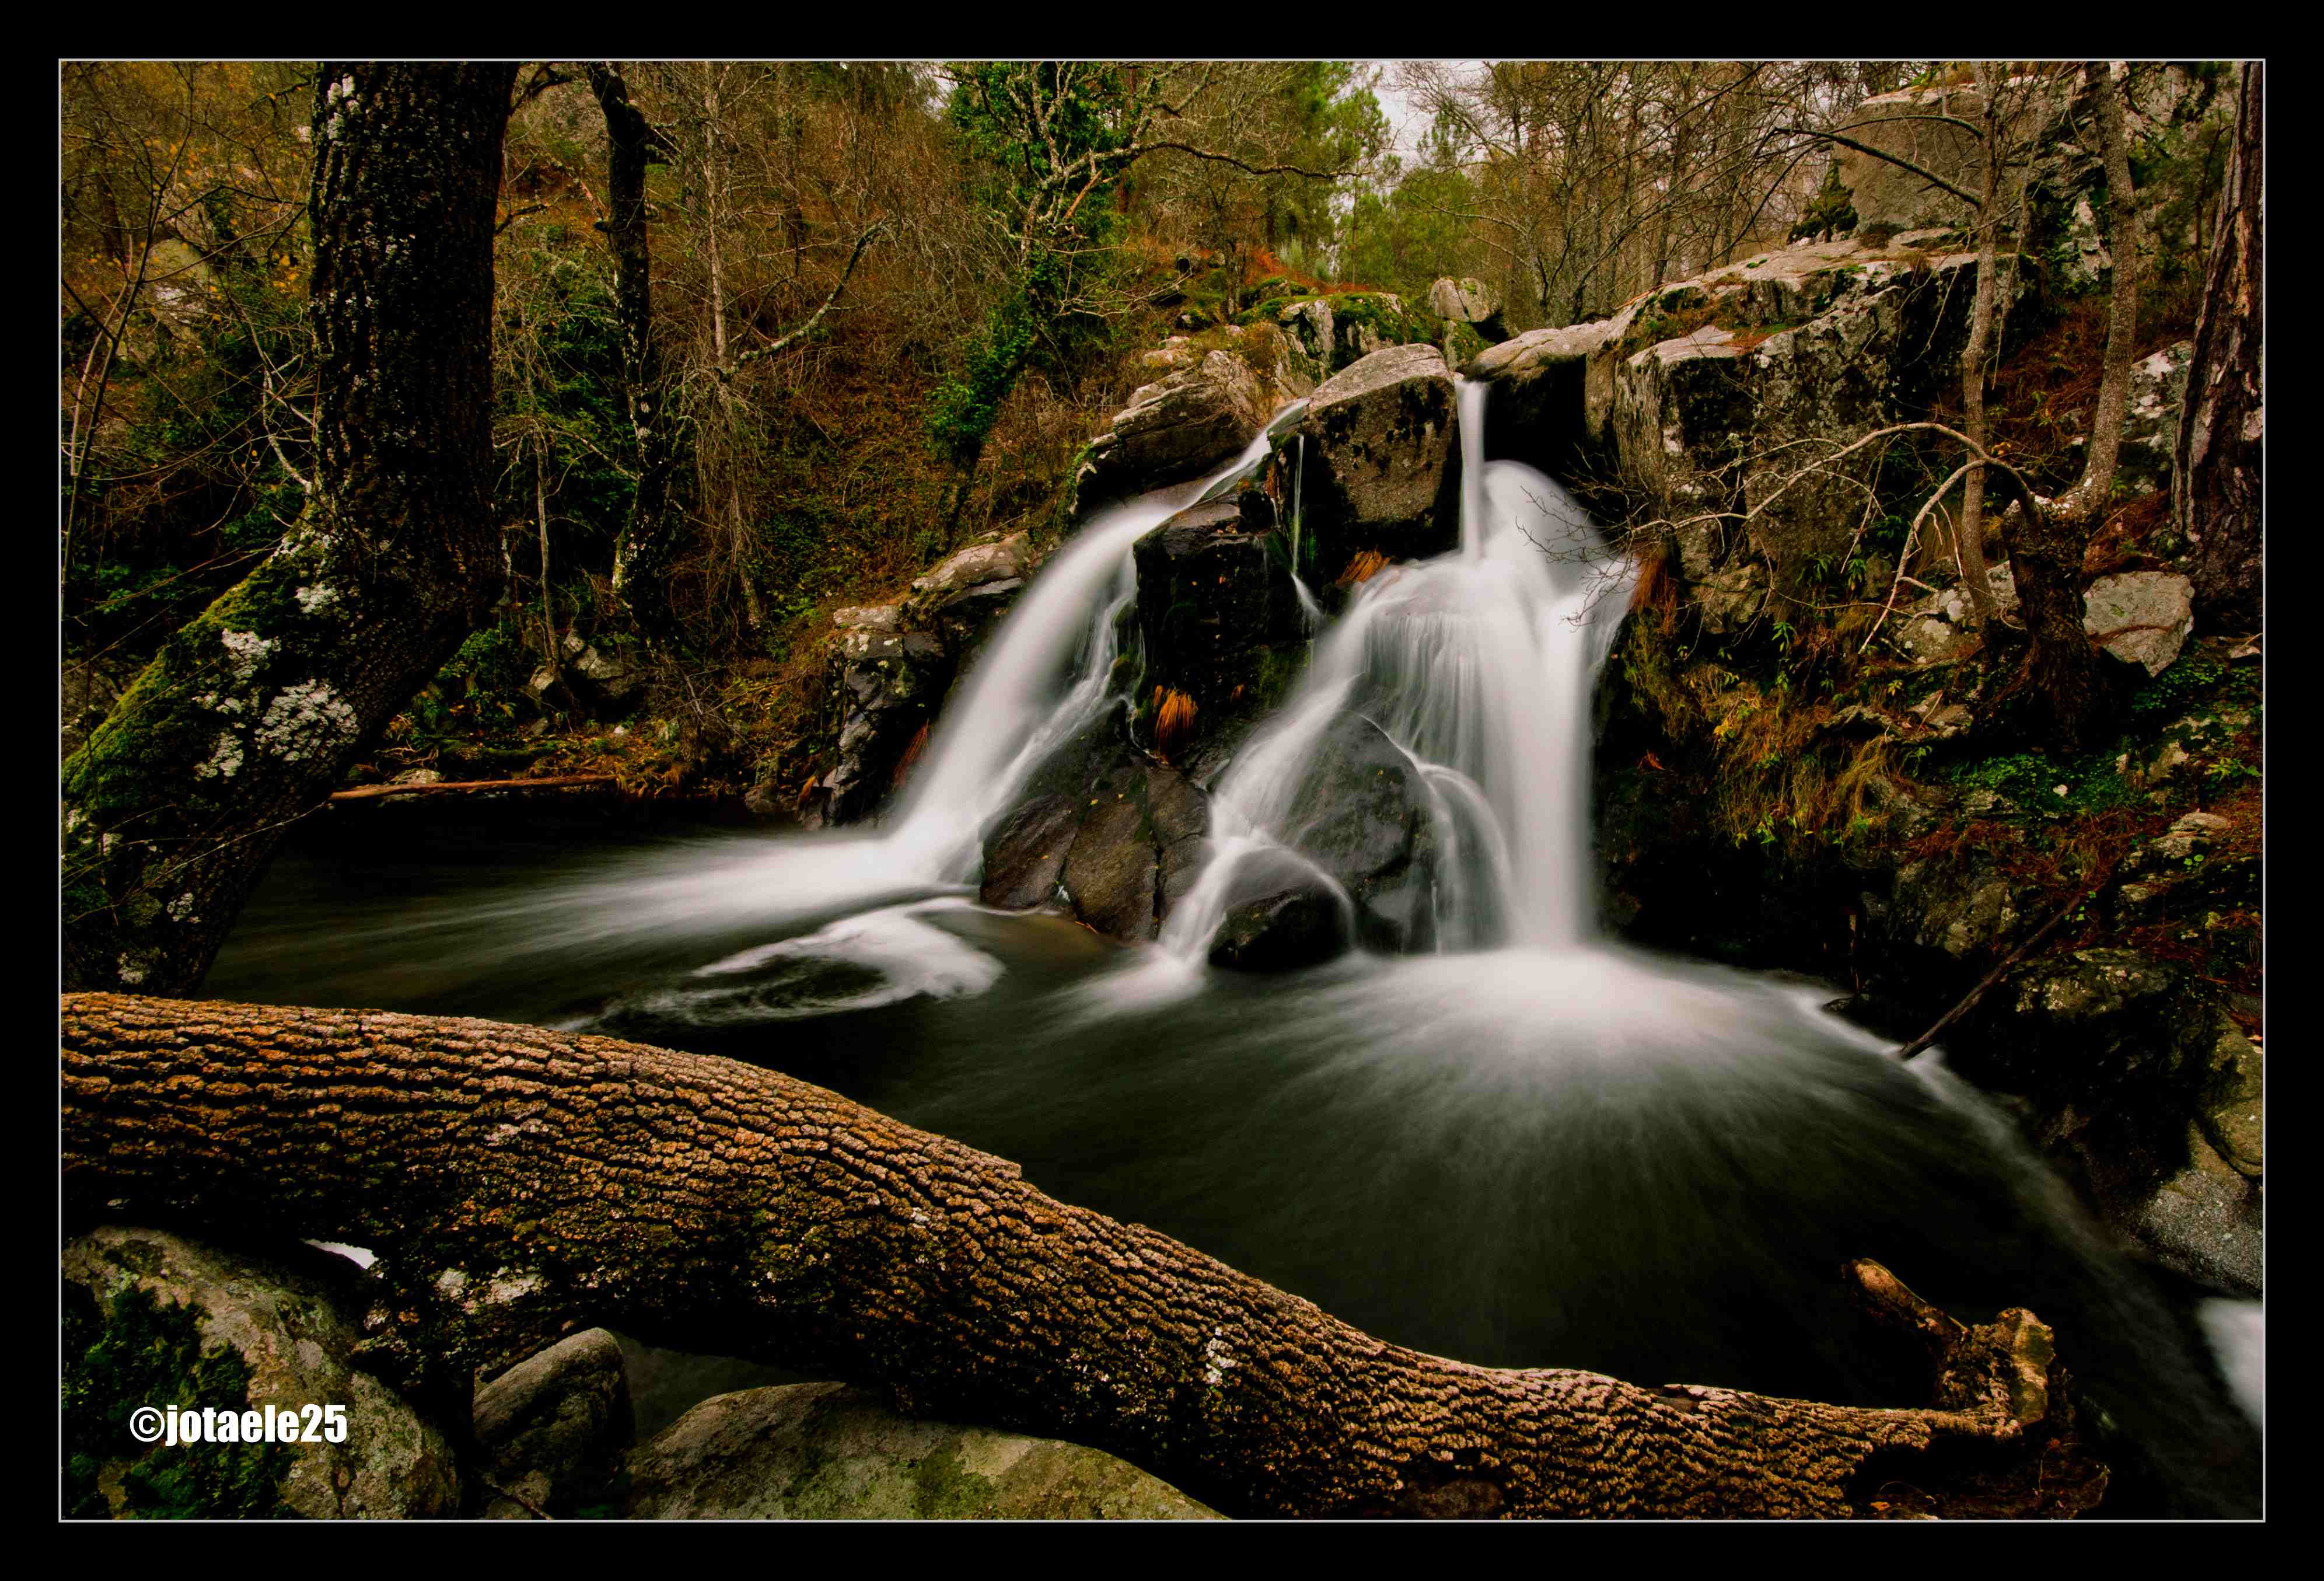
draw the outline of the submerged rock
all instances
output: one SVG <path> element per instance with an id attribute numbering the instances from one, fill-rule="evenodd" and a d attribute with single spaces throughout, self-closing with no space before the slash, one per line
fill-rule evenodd
<path id="1" fill-rule="evenodd" d="M 625 1515 L 632 1519 L 1217 1519 L 1216 1513 L 1147 1473 L 1108 1454 L 1064 1442 L 896 1415 L 870 1392 L 837 1382 L 755 1389 L 706 1400 L 632 1456 Z"/>
<path id="2" fill-rule="evenodd" d="M 109 1376 L 91 1371 L 97 1354 L 65 1356 L 68 1380 L 79 1372 L 93 1391 L 131 1382 L 128 1370 L 164 1354 L 149 1335 L 130 1339 L 121 1327 L 135 1319 L 116 1300 L 152 1300 L 153 1321 L 166 1327 L 180 1307 L 198 1338 L 189 1337 L 184 1375 L 152 1381 L 152 1399 L 83 1402 L 90 1412 L 118 1404 L 123 1425 L 134 1406 L 170 1402 L 236 1410 L 335 1404 L 345 1407 L 346 1439 L 227 1451 L 247 1465 L 279 1463 L 273 1494 L 287 1510 L 314 1519 L 449 1517 L 459 1512 L 460 1489 L 452 1450 L 445 1435 L 353 1358 L 361 1337 L 361 1284 L 352 1264 L 330 1253 L 294 1246 L 264 1257 L 152 1229 L 106 1225 L 69 1243 L 61 1255 L 69 1310 L 75 1290 L 93 1303 L 94 1338 L 113 1349 Z M 82 1513 L 272 1514 L 266 1507 L 216 1511 L 155 1504 L 153 1498 L 198 1499 L 206 1485 L 200 1477 L 181 1480 L 174 1489 L 154 1490 L 133 1474 L 140 1467 L 170 1471 L 159 1456 L 223 1457 L 211 1447 L 161 1447 L 146 1454 L 123 1432 L 117 1441 L 97 1445 L 97 1506 Z M 228 1354 L 247 1379 L 240 1399 L 211 1398 L 224 1383 L 214 1363 L 194 1372 L 198 1354 Z"/>

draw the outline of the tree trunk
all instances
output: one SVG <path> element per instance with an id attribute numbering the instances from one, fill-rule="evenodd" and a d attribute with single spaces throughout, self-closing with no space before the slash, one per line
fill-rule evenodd
<path id="1" fill-rule="evenodd" d="M 610 1323 L 650 1342 L 774 1361 L 890 1388 L 904 1410 L 991 1422 L 1113 1449 L 1228 1511 L 1252 1514 L 1776 1515 L 2072 1513 L 2097 1502 L 2106 1476 L 2072 1438 L 2070 1398 L 2046 1328 L 2020 1310 L 1972 1332 L 1925 1307 L 1874 1263 L 1850 1269 L 1864 1299 L 1925 1346 L 1933 1408 L 1849 1408 L 1692 1386 L 1644 1388 L 1582 1372 L 1479 1368 L 1388 1345 L 1161 1234 L 1042 1197 L 1010 1164 L 761 1068 L 592 1037 L 466 1020 L 90 995 L 62 1001 L 62 1181 L 68 1217 L 172 1215 L 373 1247 L 390 1271 L 375 1356 L 447 1369 L 512 1358 L 575 1324 Z"/>
<path id="2" fill-rule="evenodd" d="M 2107 700 L 2098 654 L 2084 629 L 2083 562 L 2092 530 L 2111 502 L 2135 345 L 2139 244 L 2135 192 L 2129 165 L 2128 139 L 2121 95 L 2105 62 L 2091 62 L 2087 70 L 2098 125 L 2107 185 L 2107 244 L 2114 260 L 2109 297 L 2109 323 L 2100 384 L 2083 476 L 2046 510 L 2033 511 L 2010 536 L 2011 560 L 2032 651 L 2016 686 L 2029 693 L 2048 745 L 2069 754 L 2087 745 L 2104 726 Z"/>
<path id="3" fill-rule="evenodd" d="M 1969 341 L 1962 356 L 1963 430 L 1978 448 L 1987 446 L 1988 429 L 1985 410 L 1986 367 L 1994 337 L 2004 128 L 1998 104 L 2003 73 L 1989 63 L 1980 62 L 1975 67 L 1983 103 L 1984 164 L 1981 202 L 1977 217 L 1978 260 Z M 1984 467 L 1972 464 L 1964 481 L 1962 514 L 1952 534 L 1957 559 L 1980 631 L 1987 629 L 1998 615 L 1983 551 Z"/>
<path id="4" fill-rule="evenodd" d="M 491 332 L 494 216 L 513 65 L 375 63 L 322 67 L 314 120 L 312 310 L 320 356 L 315 487 L 298 528 L 260 568 L 175 635 L 64 770 L 63 956 L 67 984 L 182 994 L 198 984 L 283 827 L 322 803 L 355 755 L 430 678 L 499 596 L 503 567 L 491 511 Z"/>
<path id="5" fill-rule="evenodd" d="M 623 76 L 611 62 L 590 64 L 587 77 L 606 123 L 608 143 L 609 218 L 604 223 L 614 257 L 617 313 L 622 332 L 623 381 L 633 439 L 637 480 L 629 514 L 616 540 L 612 577 L 613 594 L 643 630 L 659 633 L 669 629 L 667 573 L 675 532 L 666 504 L 675 463 L 675 423 L 665 407 L 664 371 L 652 326 L 650 252 L 646 199 L 647 168 L 666 159 L 667 144 L 629 98 Z"/>
<path id="6" fill-rule="evenodd" d="M 2263 235 L 2262 66 L 2249 61 L 2243 65 L 2234 138 L 2212 246 L 2174 456 L 2173 509 L 2178 533 L 2197 545 L 2193 580 L 2198 615 L 2208 627 L 2238 633 L 2256 631 L 2261 624 L 2263 587 L 2261 494 L 2264 404 L 2261 375 Z"/>

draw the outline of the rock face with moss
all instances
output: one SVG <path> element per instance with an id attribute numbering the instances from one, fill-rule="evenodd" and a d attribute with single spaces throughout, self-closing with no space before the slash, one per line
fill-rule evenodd
<path id="1" fill-rule="evenodd" d="M 1659 292 L 1626 311 L 1628 323 L 1613 344 L 1608 455 L 1623 485 L 1672 522 L 1691 575 L 1704 575 L 1742 549 L 1768 566 L 1777 585 L 1793 588 L 1809 561 L 1846 550 L 1862 501 L 1845 478 L 1803 476 L 1796 459 L 1804 446 L 1834 449 L 1878 428 L 1923 417 L 1957 375 L 1978 265 L 1973 253 L 1919 254 L 1903 238 L 1893 252 L 1841 241 L 1784 248 Z M 1609 353 L 1594 347 L 1582 356 L 1582 434 L 1594 430 L 1588 369 Z"/>
<path id="2" fill-rule="evenodd" d="M 1457 420 L 1452 377 L 1441 354 L 1433 347 L 1406 345 L 1372 353 L 1317 387 L 1303 422 L 1303 569 L 1313 586 L 1334 582 L 1356 555 L 1369 550 L 1391 559 L 1425 558 L 1450 550 L 1458 541 L 1459 460 L 1453 435 Z"/>
<path id="3" fill-rule="evenodd" d="M 450 1516 L 458 1512 L 461 1492 L 447 1439 L 375 1376 L 354 1364 L 362 1305 L 352 1264 L 327 1253 L 258 1257 L 157 1230 L 104 1226 L 65 1246 L 68 1512 L 103 1515 L 249 1516 L 290 1512 L 312 1518 Z M 205 1445 L 147 1447 L 130 1437 L 129 1413 L 137 1407 L 172 1405 L 235 1410 L 344 1406 L 346 1440 L 279 1445 Z"/>
<path id="4" fill-rule="evenodd" d="M 1215 1513 L 1158 1479 L 1110 1455 L 1056 1440 L 897 1416 L 868 1391 L 835 1382 L 749 1390 L 704 1401 L 632 1456 L 624 1514 L 632 1519 L 948 1519 L 1216 1520 Z"/>

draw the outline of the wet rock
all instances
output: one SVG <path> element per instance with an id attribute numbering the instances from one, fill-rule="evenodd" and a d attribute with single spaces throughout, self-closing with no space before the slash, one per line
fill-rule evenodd
<path id="1" fill-rule="evenodd" d="M 474 1432 L 493 1483 L 516 1497 L 494 1494 L 483 1513 L 492 1519 L 532 1519 L 528 1503 L 551 1514 L 565 1514 L 601 1495 L 619 1473 L 631 1441 L 633 1419 L 619 1340 L 604 1329 L 591 1329 L 567 1337 L 482 1385 L 475 1393 Z"/>
<path id="2" fill-rule="evenodd" d="M 1152 939 L 1171 907 L 1191 889 L 1208 855 L 1206 798 L 1183 773 L 1139 755 L 1126 741 L 1124 715 L 1116 711 L 1064 746 L 1037 772 L 1023 800 L 992 827 L 986 837 L 982 896 L 987 904 L 1015 909 L 1044 908 L 1066 912 L 1099 933 L 1128 943 Z"/>
<path id="3" fill-rule="evenodd" d="M 939 636 L 956 661 L 956 673 L 965 673 L 969 661 L 997 630 L 1027 585 L 1022 578 L 1011 578 L 966 587 L 942 596 L 926 610 L 925 624 Z"/>
<path id="4" fill-rule="evenodd" d="M 839 761 L 821 780 L 826 815 L 832 824 L 855 823 L 873 813 L 895 787 L 899 771 L 914 739 L 933 722 L 934 712 L 954 672 L 952 659 L 935 634 L 919 632 L 891 633 L 862 627 L 844 631 L 829 655 L 827 692 L 835 717 Z"/>
<path id="5" fill-rule="evenodd" d="M 1144 775 L 1134 766 L 1124 766 L 1100 782 L 1083 811 L 1059 878 L 1076 916 L 1098 931 L 1126 941 L 1151 939 L 1158 929 L 1158 853 L 1146 828 Z"/>
<path id="6" fill-rule="evenodd" d="M 626 1515 L 632 1519 L 1213 1519 L 1216 1514 L 1168 1484 L 1110 1455 L 1059 1441 L 897 1416 L 869 1391 L 835 1382 L 749 1390 L 704 1401 L 632 1456 Z"/>
<path id="7" fill-rule="evenodd" d="M 1247 362 L 1225 351 L 1213 351 L 1196 366 L 1136 391 L 1130 405 L 1113 418 L 1109 430 L 1093 441 L 1078 482 L 1079 498 L 1084 507 L 1199 476 L 1246 448 L 1265 426 L 1268 409 L 1257 375 Z"/>
<path id="8" fill-rule="evenodd" d="M 1222 708 L 1243 676 L 1242 656 L 1254 648 L 1299 639 L 1304 633 L 1286 547 L 1275 529 L 1273 509 L 1265 494 L 1251 490 L 1180 512 L 1139 540 L 1133 549 L 1146 671 L 1148 683 L 1186 692 L 1207 716 Z"/>
<path id="9" fill-rule="evenodd" d="M 1370 549 L 1395 560 L 1443 553 L 1458 541 L 1458 464 L 1454 445 L 1455 405 L 1453 382 L 1440 353 L 1433 347 L 1406 345 L 1375 352 L 1329 379 L 1314 393 L 1303 427 L 1306 443 L 1303 528 L 1314 545 L 1316 584 L 1333 582 L 1354 554 Z"/>
<path id="10" fill-rule="evenodd" d="M 2253 1184 L 2222 1160 L 2198 1133 L 2189 1137 L 2190 1162 L 2158 1188 L 2141 1207 L 2131 1225 L 2133 1234 L 2168 1265 L 2190 1277 L 2243 1296 L 2258 1297 L 2264 1287 L 2264 1222 Z"/>
<path id="11" fill-rule="evenodd" d="M 1011 811 L 987 841 L 980 897 L 984 905 L 1020 911 L 1057 903 L 1065 859 L 1080 821 L 1083 804 L 1071 796 L 1055 793 L 1034 798 Z"/>
<path id="12" fill-rule="evenodd" d="M 1308 865 L 1283 853 L 1266 853 L 1249 858 L 1236 873 L 1221 925 L 1211 944 L 1208 959 L 1213 966 L 1249 971 L 1295 970 L 1326 962 L 1346 952 L 1352 941 L 1348 902 Z"/>
<path id="13" fill-rule="evenodd" d="M 1289 845 L 1311 859 L 1344 890 L 1356 909 L 1357 935 L 1368 948 L 1394 952 L 1425 951 L 1435 945 L 1433 906 L 1435 844 L 1425 798 L 1408 757 L 1375 726 L 1358 715 L 1343 715 L 1325 733 L 1308 774 L 1286 818 Z"/>
<path id="14" fill-rule="evenodd" d="M 2158 675 L 2175 660 L 2193 629 L 2192 583 L 2185 577 L 2165 572 L 2132 572 L 2098 578 L 2085 591 L 2084 628 L 2103 650 L 2122 662 L 2138 664 L 2151 677 Z"/>
<path id="15" fill-rule="evenodd" d="M 460 1491 L 452 1451 L 445 1436 L 373 1374 L 354 1365 L 363 1306 L 360 1281 L 346 1260 L 296 1245 L 259 1255 L 152 1229 L 106 1225 L 66 1244 L 61 1257 L 64 1282 L 96 1300 L 100 1313 L 114 1299 L 142 1291 L 167 1308 L 182 1304 L 192 1315 L 204 1353 L 222 1346 L 249 1370 L 244 1408 L 344 1405 L 346 1440 L 286 1446 L 277 1494 L 284 1506 L 311 1519 L 449 1517 L 459 1512 Z M 136 1512 L 136 1494 L 123 1484 L 122 1473 L 138 1447 L 124 1437 L 118 1460 L 97 1479 L 115 1513 Z M 188 1378 L 183 1400 L 228 1408 L 238 1402 L 199 1399 Z"/>

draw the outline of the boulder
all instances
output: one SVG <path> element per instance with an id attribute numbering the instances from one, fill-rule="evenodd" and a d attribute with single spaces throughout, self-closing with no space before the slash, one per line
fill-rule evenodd
<path id="1" fill-rule="evenodd" d="M 1057 880 L 1075 917 L 1097 931 L 1129 943 L 1154 938 L 1170 906 L 1190 889 L 1205 854 L 1206 801 L 1184 776 L 1165 766 L 1125 762 L 1101 779 L 1088 792 Z"/>
<path id="2" fill-rule="evenodd" d="M 1394 559 L 1424 557 L 1446 551 L 1458 541 L 1459 479 L 1454 388 L 1450 372 L 1434 347 L 1408 345 L 1373 353 L 1329 379 L 1314 393 L 1301 430 L 1306 440 L 1303 533 L 1313 547 L 1315 585 L 1334 581 L 1354 554 L 1370 549 Z"/>
<path id="3" fill-rule="evenodd" d="M 354 1359 L 362 1335 L 363 1277 L 346 1259 L 292 1244 L 260 1255 L 152 1229 L 105 1225 L 68 1243 L 61 1254 L 66 1302 L 67 1513 L 406 1518 L 451 1517 L 460 1511 L 460 1485 L 447 1436 Z M 345 1408 L 346 1440 L 243 1447 L 202 1445 L 145 1448 L 128 1437 L 129 1413 L 139 1405 L 171 1403 L 232 1410 L 335 1405 Z"/>
<path id="4" fill-rule="evenodd" d="M 1078 498 L 1084 506 L 1139 493 L 1202 475 L 1249 446 L 1264 427 L 1269 411 L 1258 376 L 1245 360 L 1222 350 L 1211 352 L 1195 366 L 1139 389 L 1092 446 L 1078 479 Z"/>
<path id="5" fill-rule="evenodd" d="M 475 1391 L 473 1431 L 493 1483 L 505 1493 L 494 1493 L 484 1512 L 487 1519 L 530 1519 L 536 1510 L 562 1515 L 599 1497 L 618 1475 L 632 1437 L 633 1419 L 622 1351 L 616 1336 L 603 1329 L 591 1329 L 572 1336 L 516 1365 Z"/>
<path id="6" fill-rule="evenodd" d="M 1579 480 L 1610 463 L 1617 346 L 1635 316 L 1627 311 L 1606 320 L 1529 331 L 1485 350 L 1461 369 L 1464 377 L 1489 382 L 1495 386 L 1487 410 L 1483 452 L 1488 459 L 1516 458 L 1541 467 L 1562 477 Z"/>
<path id="7" fill-rule="evenodd" d="M 853 823 L 872 815 L 897 783 L 899 771 L 914 738 L 929 725 L 954 672 L 954 660 L 936 635 L 923 632 L 886 633 L 859 626 L 842 633 L 827 659 L 827 692 L 838 744 L 838 761 L 821 781 L 825 817 L 833 824 Z"/>
<path id="8" fill-rule="evenodd" d="M 2192 585 L 2188 578 L 2172 573 L 2144 571 L 2099 578 L 2085 590 L 2084 628 L 2105 652 L 2125 663 L 2139 665 L 2150 678 L 2158 675 L 2175 660 L 2193 629 Z"/>
<path id="9" fill-rule="evenodd" d="M 1343 890 L 1355 909 L 1356 935 L 1369 948 L 1392 953 L 1427 951 L 1435 944 L 1434 909 L 1435 844 L 1427 802 L 1409 759 L 1379 727 L 1359 715 L 1346 714 L 1326 730 L 1285 822 L 1288 844 L 1306 856 Z"/>
<path id="10" fill-rule="evenodd" d="M 1431 285 L 1425 298 L 1426 309 L 1438 319 L 1477 326 L 1494 338 L 1499 338 L 1503 305 L 1499 293 L 1486 282 L 1471 278 L 1439 278 Z"/>
<path id="11" fill-rule="evenodd" d="M 1055 1440 L 897 1415 L 867 1391 L 838 1383 L 809 1383 L 745 1391 L 706 1400 L 632 1455 L 625 1513 L 630 1519 L 1216 1519 L 1215 1512 L 1141 1470 L 1105 1453 Z"/>
<path id="12" fill-rule="evenodd" d="M 1305 633 L 1286 547 L 1275 528 L 1273 506 L 1265 493 L 1251 489 L 1177 513 L 1139 540 L 1132 550 L 1147 681 L 1185 692 L 1208 715 L 1224 707 L 1236 686 L 1245 683 L 1243 656 L 1253 648 L 1301 640 Z"/>
<path id="13" fill-rule="evenodd" d="M 1212 941 L 1207 958 L 1213 966 L 1249 971 L 1294 970 L 1326 962 L 1346 952 L 1352 941 L 1349 904 L 1344 897 L 1310 866 L 1284 852 L 1263 852 L 1248 858 L 1235 873 L 1222 922 Z"/>
<path id="14" fill-rule="evenodd" d="M 1031 570 L 1034 558 L 1028 535 L 1021 532 L 991 541 L 975 544 L 954 553 L 911 584 L 911 592 L 919 599 L 936 597 L 981 585 L 1021 578 Z"/>
<path id="15" fill-rule="evenodd" d="M 600 719 L 618 719 L 632 710 L 641 699 L 652 674 L 650 667 L 617 647 L 603 650 L 568 632 L 560 643 L 558 670 L 553 674 L 545 664 L 531 676 L 527 689 L 536 701 L 542 701 L 560 680 L 567 689 L 574 703 Z"/>

